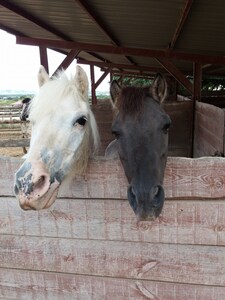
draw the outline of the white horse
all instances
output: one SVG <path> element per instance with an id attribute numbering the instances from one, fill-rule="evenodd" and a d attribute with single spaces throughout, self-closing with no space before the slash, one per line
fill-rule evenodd
<path id="1" fill-rule="evenodd" d="M 30 146 L 26 159 L 15 175 L 15 184 L 14 189 L 21 207 L 26 210 L 31 209 L 38 210 L 50 207 L 56 199 L 60 185 L 73 168 L 74 173 L 81 173 L 86 169 L 89 157 L 98 147 L 99 137 L 96 122 L 90 107 L 88 100 L 88 82 L 87 75 L 81 67 L 77 66 L 74 78 L 68 79 L 64 72 L 60 72 L 56 77 L 50 79 L 45 69 L 41 65 L 38 75 L 38 80 L 40 88 L 38 93 L 32 100 L 30 107 L 29 116 L 32 127 L 32 132 Z"/>

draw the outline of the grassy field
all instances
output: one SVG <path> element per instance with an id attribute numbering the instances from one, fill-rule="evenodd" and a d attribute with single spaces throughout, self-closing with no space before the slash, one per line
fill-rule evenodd
<path id="1" fill-rule="evenodd" d="M 17 101 L 18 101 L 18 99 L 16 100 L 10 100 L 0 99 L 0 105 L 11 105 Z"/>

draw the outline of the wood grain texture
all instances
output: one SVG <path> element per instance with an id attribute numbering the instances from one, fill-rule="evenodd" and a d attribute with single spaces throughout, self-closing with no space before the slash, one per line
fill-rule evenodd
<path id="1" fill-rule="evenodd" d="M 120 162 L 116 160 L 107 161 L 100 157 L 91 161 L 87 173 L 63 185 L 58 198 L 50 209 L 38 212 L 31 211 L 27 212 L 21 210 L 13 194 L 14 173 L 23 160 L 4 158 L 0 159 L 0 205 L 0 299 L 48 299 L 52 300 L 71 299 L 81 300 L 96 299 L 121 299 L 190 300 L 225 300 L 225 210 L 224 193 L 225 171 L 223 158 L 203 158 L 199 159 L 169 158 L 165 178 L 165 188 L 167 199 L 161 216 L 154 222 L 137 222 L 126 198 L 127 183 Z"/>
<path id="2" fill-rule="evenodd" d="M 194 149 L 194 157 L 209 156 L 213 156 L 216 152 L 220 153 L 224 155 L 224 110 L 216 106 L 205 103 L 200 102 L 196 101 L 196 117 L 195 126 Z"/>
<path id="3" fill-rule="evenodd" d="M 189 245 L 150 243 L 122 242 L 114 241 L 106 241 L 60 238 L 46 238 L 26 236 L 8 236 L 0 235 L 0 259 L 2 268 L 56 272 L 84 275 L 123 278 L 141 279 L 192 284 L 225 286 L 225 254 L 224 247 Z"/>
<path id="4" fill-rule="evenodd" d="M 193 112 L 193 101 L 184 101 L 180 102 L 176 101 L 169 103 L 166 100 L 163 107 L 170 117 L 172 122 L 170 127 L 169 134 L 169 145 L 168 152 L 170 156 L 177 156 L 190 157 L 191 155 L 192 126 Z"/>
<path id="5" fill-rule="evenodd" d="M 172 157 L 168 157 L 164 181 L 165 194 L 167 199 L 223 199 L 225 196 L 225 159 L 220 157 L 208 157 L 196 159 Z M 127 199 L 127 188 L 128 184 L 124 174 L 123 169 L 119 160 L 106 160 L 101 156 L 91 160 L 87 171 L 84 176 L 79 176 L 70 180 L 61 186 L 58 196 L 60 198 L 84 198 L 88 199 L 92 198 L 105 199 Z M 13 190 L 14 174 L 21 164 L 23 160 L 12 158 L 4 158 L 2 157 L 0 161 L 0 188 L 2 196 L 14 196 Z"/>
<path id="6" fill-rule="evenodd" d="M 0 299 L 31 300 L 103 300 L 132 300 L 147 300 L 145 299 L 159 300 L 225 300 L 225 287 L 204 286 L 181 284 L 142 280 L 108 278 L 93 276 L 76 275 L 56 273 L 4 269 L 3 267 L 0 271 Z"/>
<path id="7" fill-rule="evenodd" d="M 166 201 L 162 213 L 158 219 L 152 222 L 137 222 L 136 218 L 127 200 L 116 200 L 106 199 L 102 200 L 96 199 L 58 199 L 50 209 L 37 212 L 33 211 L 26 212 L 21 209 L 14 198 L 2 197 L 0 200 L 1 205 L 0 216 L 0 234 L 6 235 L 10 235 L 64 238 L 124 241 L 160 243 L 211 245 L 221 245 L 225 246 L 225 202 L 221 201 Z"/>

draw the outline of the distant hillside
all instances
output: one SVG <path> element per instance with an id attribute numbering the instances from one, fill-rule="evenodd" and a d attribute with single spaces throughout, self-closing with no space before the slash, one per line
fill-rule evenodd
<path id="1" fill-rule="evenodd" d="M 28 96 L 32 97 L 35 93 L 34 91 L 30 91 L 20 90 L 19 91 L 15 90 L 0 90 L 0 99 L 16 99 L 20 98 L 24 96 Z"/>
<path id="2" fill-rule="evenodd" d="M 8 104 L 11 102 L 9 101 L 16 101 L 23 98 L 28 97 L 32 98 L 35 94 L 36 93 L 35 91 L 31 91 L 19 90 L 20 91 L 14 90 L 0 90 L 0 104 Z M 96 91 L 96 95 L 98 99 L 104 99 L 109 97 L 109 92 L 107 91 Z M 89 91 L 89 98 L 91 98 L 91 94 Z"/>

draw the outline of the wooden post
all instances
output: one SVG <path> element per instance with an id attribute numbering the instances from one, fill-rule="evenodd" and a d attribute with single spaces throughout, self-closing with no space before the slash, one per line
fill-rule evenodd
<path id="1" fill-rule="evenodd" d="M 202 101 L 201 100 L 201 91 L 202 75 L 202 68 L 201 64 L 195 62 L 194 65 L 194 72 L 193 76 L 194 80 L 194 94 L 193 96 L 194 100 Z"/>
<path id="2" fill-rule="evenodd" d="M 91 81 L 91 87 L 92 103 L 93 105 L 97 104 L 97 100 L 95 90 L 95 80 L 94 69 L 94 65 L 90 65 L 90 69 Z"/>
<path id="3" fill-rule="evenodd" d="M 49 74 L 48 60 L 47 53 L 47 48 L 42 46 L 40 46 L 39 49 L 40 56 L 40 60 L 41 66 L 42 64 L 45 68 L 47 73 Z"/>
<path id="4" fill-rule="evenodd" d="M 111 70 L 110 75 L 110 83 L 111 83 L 113 79 L 113 74 Z"/>
<path id="5" fill-rule="evenodd" d="M 202 67 L 200 63 L 194 62 L 193 67 L 193 83 L 194 87 L 193 100 L 193 112 L 192 137 L 192 157 L 194 157 L 195 153 L 195 149 L 194 151 L 195 145 L 195 134 L 196 110 L 196 101 L 201 101 L 201 92 L 202 74 Z"/>

